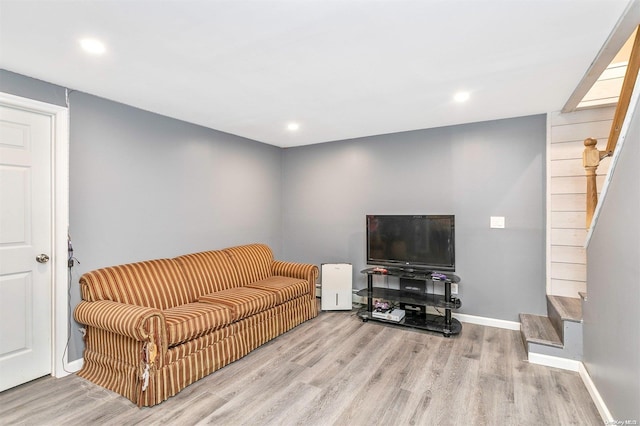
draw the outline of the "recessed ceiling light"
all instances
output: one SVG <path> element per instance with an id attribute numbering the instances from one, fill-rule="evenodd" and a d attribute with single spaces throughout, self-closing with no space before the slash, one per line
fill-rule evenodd
<path id="1" fill-rule="evenodd" d="M 92 38 L 84 38 L 79 41 L 82 48 L 85 52 L 95 55 L 100 55 L 105 53 L 106 49 L 105 44 L 100 41 L 96 39 Z"/>
<path id="2" fill-rule="evenodd" d="M 459 92 L 454 95 L 454 100 L 457 102 L 466 102 L 470 97 L 470 93 L 468 92 Z"/>
<path id="3" fill-rule="evenodd" d="M 293 132 L 299 130 L 300 126 L 298 123 L 294 122 L 291 122 L 287 124 L 287 130 Z"/>

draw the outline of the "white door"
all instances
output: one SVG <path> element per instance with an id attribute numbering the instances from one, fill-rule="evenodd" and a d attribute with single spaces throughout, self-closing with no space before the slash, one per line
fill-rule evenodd
<path id="1" fill-rule="evenodd" d="M 51 161 L 53 142 L 53 120 L 51 116 L 0 105 L 0 391 L 51 373 L 52 369 L 52 313 L 52 290 L 53 262 L 47 261 L 47 257 L 52 257 L 52 196 Z"/>

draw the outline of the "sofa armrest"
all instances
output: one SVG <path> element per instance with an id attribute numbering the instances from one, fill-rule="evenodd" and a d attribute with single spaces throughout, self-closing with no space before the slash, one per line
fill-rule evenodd
<path id="1" fill-rule="evenodd" d="M 316 296 L 316 282 L 319 274 L 319 270 L 317 266 L 312 264 L 306 264 L 274 260 L 272 264 L 272 274 L 275 275 L 308 280 L 309 286 L 310 286 L 309 293 L 313 300 Z"/>
<path id="2" fill-rule="evenodd" d="M 155 341 L 155 343 L 166 342 L 165 316 L 158 309 L 125 304 L 107 300 L 101 300 L 92 302 L 82 301 L 75 307 L 74 316 L 77 322 L 129 337 L 140 342 Z"/>

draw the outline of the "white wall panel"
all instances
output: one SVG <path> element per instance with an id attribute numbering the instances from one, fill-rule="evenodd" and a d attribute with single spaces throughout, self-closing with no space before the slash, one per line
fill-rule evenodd
<path id="1" fill-rule="evenodd" d="M 607 138 L 609 134 L 611 125 L 611 120 L 603 120 L 605 121 L 586 122 L 560 126 L 552 126 L 551 133 L 553 143 L 581 140 L 591 137 L 599 140 Z"/>
<path id="2" fill-rule="evenodd" d="M 584 176 L 584 169 L 582 161 L 582 158 L 578 159 L 555 160 L 551 161 L 551 172 L 552 176 L 556 177 L 567 176 Z"/>
<path id="3" fill-rule="evenodd" d="M 550 160 L 573 159 L 582 159 L 582 154 L 584 147 L 584 140 L 577 140 L 575 141 L 565 142 L 552 144 L 550 151 Z"/>
<path id="4" fill-rule="evenodd" d="M 551 252 L 552 258 L 557 262 L 569 263 L 582 264 L 586 264 L 586 253 L 584 247 L 574 246 L 551 246 Z"/>
<path id="5" fill-rule="evenodd" d="M 549 114 L 550 122 L 552 127 L 567 125 L 573 125 L 578 123 L 607 120 L 612 120 L 615 111 L 615 107 L 607 107 L 603 108 L 586 109 L 569 113 L 554 112 Z"/>
<path id="6" fill-rule="evenodd" d="M 584 229 L 586 222 L 586 212 L 551 212 L 551 228 L 557 228 Z"/>
<path id="7" fill-rule="evenodd" d="M 563 194 L 586 193 L 586 178 L 582 176 L 564 177 L 551 177 L 551 194 Z M 597 184 L 598 188 L 602 188 L 603 183 L 604 185 L 605 176 L 598 174 L 597 179 Z"/>
<path id="8" fill-rule="evenodd" d="M 551 196 L 551 204 L 553 211 L 580 211 L 585 209 L 586 201 L 586 194 L 555 194 Z"/>
<path id="9" fill-rule="evenodd" d="M 585 281 L 575 281 L 555 279 L 551 278 L 552 287 L 554 290 L 554 295 L 559 296 L 570 297 L 574 297 L 580 292 L 586 292 L 587 290 Z"/>
<path id="10" fill-rule="evenodd" d="M 547 293 L 561 296 L 578 297 L 578 291 L 586 291 L 586 255 L 583 247 L 586 236 L 586 182 L 585 173 L 582 163 L 582 156 L 584 149 L 584 138 L 598 138 L 597 148 L 601 150 L 605 149 L 614 113 L 615 107 L 590 109 L 564 114 L 558 112 L 549 114 L 550 135 L 548 159 L 549 191 L 548 221 L 549 233 L 548 248 L 549 275 L 547 279 Z M 597 186 L 601 190 L 609 165 L 610 159 L 604 159 L 597 171 Z"/>
<path id="11" fill-rule="evenodd" d="M 587 229 L 551 229 L 551 246 L 575 246 L 582 247 L 586 238 L 587 233 Z"/>
<path id="12" fill-rule="evenodd" d="M 551 278 L 556 279 L 576 281 L 586 281 L 586 265 L 582 264 L 576 264 L 556 262 L 551 262 Z"/>

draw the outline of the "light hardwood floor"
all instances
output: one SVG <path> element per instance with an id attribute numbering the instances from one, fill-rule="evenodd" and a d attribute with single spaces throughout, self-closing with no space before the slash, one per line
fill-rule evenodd
<path id="1" fill-rule="evenodd" d="M 601 425 L 602 421 L 578 374 L 562 370 L 529 364 L 518 332 L 464 323 L 461 335 L 447 339 L 440 335 L 373 323 L 363 323 L 351 312 L 323 312 L 318 317 L 299 326 L 232 364 L 191 385 L 175 396 L 155 407 L 140 409 L 124 398 L 73 375 L 61 379 L 43 378 L 4 392 L 0 393 L 0 424 L 23 425 L 118 425 L 149 424 L 178 425 L 201 424 L 232 425 L 505 425 Z"/>

